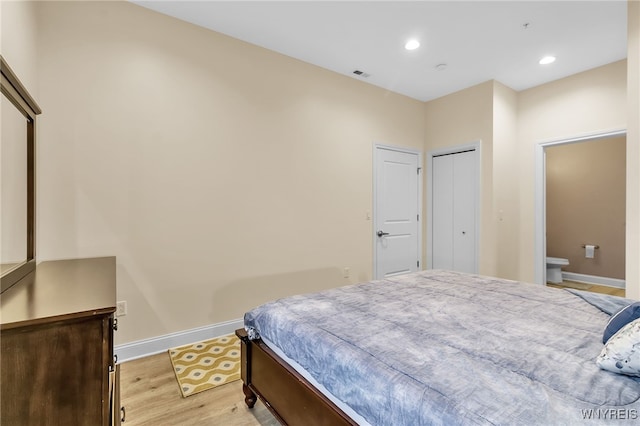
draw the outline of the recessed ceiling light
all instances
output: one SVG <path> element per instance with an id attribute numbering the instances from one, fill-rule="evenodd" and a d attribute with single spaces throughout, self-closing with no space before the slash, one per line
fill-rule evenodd
<path id="1" fill-rule="evenodd" d="M 556 58 L 557 57 L 551 56 L 546 56 L 541 59 L 540 58 L 539 64 L 543 65 L 547 65 L 552 63 L 555 62 Z"/>
<path id="2" fill-rule="evenodd" d="M 417 49 L 420 45 L 419 41 L 414 39 L 413 39 L 406 41 L 405 48 L 407 50 L 413 50 Z"/>

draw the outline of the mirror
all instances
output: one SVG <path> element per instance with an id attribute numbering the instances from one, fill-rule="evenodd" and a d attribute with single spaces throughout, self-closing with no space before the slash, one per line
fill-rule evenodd
<path id="1" fill-rule="evenodd" d="M 35 117 L 42 112 L 1 55 L 0 58 L 1 84 L 0 117 L 1 121 L 0 132 L 0 272 L 1 292 L 5 291 L 21 279 L 35 268 Z"/>
<path id="2" fill-rule="evenodd" d="M 2 273 L 7 272 L 27 260 L 27 241 L 25 237 L 27 233 L 27 164 L 26 123 L 24 117 L 9 101 L 6 97 L 2 96 L 0 105 L 1 123 L 1 144 L 0 157 L 1 161 L 0 176 L 1 181 L 0 204 L 2 232 L 0 236 L 1 241 L 0 252 L 0 266 Z"/>

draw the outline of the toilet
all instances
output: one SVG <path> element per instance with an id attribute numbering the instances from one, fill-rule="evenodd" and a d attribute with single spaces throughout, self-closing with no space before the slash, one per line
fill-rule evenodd
<path id="1" fill-rule="evenodd" d="M 562 258 L 550 257 L 546 257 L 547 282 L 552 283 L 561 283 L 563 280 L 561 267 L 569 265 L 568 259 Z"/>

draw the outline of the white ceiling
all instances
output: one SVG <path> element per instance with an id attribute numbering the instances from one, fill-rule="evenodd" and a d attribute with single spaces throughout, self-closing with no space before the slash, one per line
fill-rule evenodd
<path id="1" fill-rule="evenodd" d="M 286 55 L 419 100 L 426 101 L 493 79 L 518 91 L 625 58 L 627 54 L 626 0 L 575 1 L 327 1 L 133 1 L 140 5 Z M 404 42 L 410 38 L 418 38 L 422 46 L 414 51 L 404 50 Z M 542 67 L 537 60 L 546 55 L 555 55 L 558 61 Z M 367 78 L 353 74 L 354 69 L 371 75 Z M 437 64 L 446 64 L 445 70 L 436 70 Z M 255 64 L 258 73 L 261 64 Z"/>

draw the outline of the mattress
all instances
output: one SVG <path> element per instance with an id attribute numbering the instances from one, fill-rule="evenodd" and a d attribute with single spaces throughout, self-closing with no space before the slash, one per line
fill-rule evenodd
<path id="1" fill-rule="evenodd" d="M 294 360 L 290 358 L 279 348 L 272 342 L 271 342 L 266 338 L 262 338 L 262 340 L 277 356 L 283 360 L 296 371 L 325 396 L 360 426 L 371 426 L 368 422 L 348 405 L 335 396 L 320 383 L 306 370 Z"/>
<path id="2" fill-rule="evenodd" d="M 597 300 L 587 300 L 575 293 L 536 285 L 447 271 L 424 271 L 418 273 L 277 300 L 253 309 L 245 315 L 245 326 L 251 338 L 261 337 L 299 365 L 318 383 L 369 423 L 380 425 L 436 424 L 582 424 L 592 410 L 615 410 L 632 415 L 640 409 L 640 379 L 601 371 L 594 362 L 602 348 L 602 332 L 610 316 Z M 609 309 L 629 302 L 605 297 Z"/>

